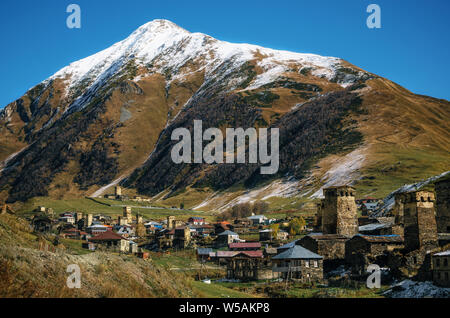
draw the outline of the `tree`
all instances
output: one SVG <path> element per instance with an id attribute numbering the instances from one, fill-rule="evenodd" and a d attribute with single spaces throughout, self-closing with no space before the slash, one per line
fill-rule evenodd
<path id="1" fill-rule="evenodd" d="M 306 224 L 305 220 L 301 217 L 300 218 L 296 218 L 290 221 L 289 224 L 290 233 L 296 233 L 293 235 L 297 235 L 300 234 L 303 230 Z"/>
<path id="2" fill-rule="evenodd" d="M 252 210 L 254 214 L 263 214 L 267 212 L 269 207 L 268 203 L 267 203 L 263 201 L 258 201 L 253 204 Z"/>
<path id="3" fill-rule="evenodd" d="M 276 223 L 278 224 L 272 224 L 270 227 L 272 231 L 272 238 L 276 239 L 278 238 L 278 234 L 280 226 L 280 224 Z"/>
<path id="4" fill-rule="evenodd" d="M 138 223 L 140 224 L 137 224 L 135 232 L 136 232 L 136 236 L 141 237 L 141 238 L 146 236 L 147 232 L 145 227 L 142 223 Z"/>

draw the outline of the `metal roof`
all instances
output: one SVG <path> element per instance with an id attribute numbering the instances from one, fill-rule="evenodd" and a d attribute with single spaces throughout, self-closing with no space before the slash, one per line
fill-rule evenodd
<path id="1" fill-rule="evenodd" d="M 263 215 L 256 215 L 248 217 L 248 219 L 262 219 L 267 218 Z"/>
<path id="2" fill-rule="evenodd" d="M 433 256 L 450 256 L 450 250 L 448 250 L 446 251 L 434 254 Z"/>
<path id="3" fill-rule="evenodd" d="M 219 236 L 227 235 L 234 236 L 238 236 L 238 234 L 229 230 L 227 230 L 223 232 L 218 235 Z"/>
<path id="4" fill-rule="evenodd" d="M 213 250 L 210 248 L 198 248 L 197 251 L 198 255 L 209 255 Z"/>
<path id="5" fill-rule="evenodd" d="M 320 233 L 316 234 L 310 234 L 304 237 L 304 238 L 309 237 L 315 240 L 344 240 L 348 239 L 348 238 L 342 235 L 336 234 L 323 234 Z"/>
<path id="6" fill-rule="evenodd" d="M 296 242 L 300 241 L 298 240 L 294 240 L 296 241 L 293 241 L 283 245 L 282 246 L 277 248 L 278 249 L 288 249 L 294 246 L 295 246 Z"/>
<path id="7" fill-rule="evenodd" d="M 295 245 L 288 250 L 278 255 L 273 257 L 272 259 L 281 259 L 279 260 L 286 259 L 323 259 L 323 257 L 306 249 L 301 246 L 297 245 Z"/>
<path id="8" fill-rule="evenodd" d="M 368 242 L 377 243 L 403 243 L 403 238 L 398 235 L 362 235 L 360 234 L 355 237 L 360 237 L 368 241 Z"/>
<path id="9" fill-rule="evenodd" d="M 105 232 L 100 234 L 96 236 L 89 239 L 89 241 L 101 241 L 120 240 L 125 239 L 120 235 L 111 231 L 107 231 Z"/>
<path id="10" fill-rule="evenodd" d="M 394 226 L 392 224 L 382 223 L 372 223 L 370 224 L 369 224 L 362 226 L 359 227 L 359 231 L 370 231 L 387 228 Z"/>

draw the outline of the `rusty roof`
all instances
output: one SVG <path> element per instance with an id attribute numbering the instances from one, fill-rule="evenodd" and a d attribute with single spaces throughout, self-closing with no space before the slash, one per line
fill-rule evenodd
<path id="1" fill-rule="evenodd" d="M 336 234 L 325 234 L 320 233 L 316 234 L 312 234 L 305 236 L 308 237 L 309 237 L 315 240 L 344 240 L 348 239 L 348 238 L 342 235 Z"/>
<path id="2" fill-rule="evenodd" d="M 398 235 L 357 235 L 360 237 L 372 243 L 403 243 L 403 239 Z"/>
<path id="3" fill-rule="evenodd" d="M 106 231 L 106 232 L 100 234 L 96 236 L 89 239 L 89 241 L 102 241 L 119 240 L 124 239 L 122 236 L 114 232 L 110 231 Z"/>
<path id="4" fill-rule="evenodd" d="M 244 256 L 252 258 L 263 258 L 263 251 L 261 250 L 257 250 L 259 251 L 241 251 L 236 254 L 237 255 L 231 256 L 233 257 Z"/>
<path id="5" fill-rule="evenodd" d="M 230 243 L 229 246 L 230 249 L 235 248 L 261 248 L 261 243 L 259 242 L 247 242 L 243 243 Z"/>

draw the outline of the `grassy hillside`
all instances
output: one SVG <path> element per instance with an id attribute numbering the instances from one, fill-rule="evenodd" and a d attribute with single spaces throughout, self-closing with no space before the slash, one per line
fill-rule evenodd
<path id="1" fill-rule="evenodd" d="M 177 219 L 186 221 L 190 216 L 201 216 L 210 221 L 215 220 L 215 215 L 212 213 L 187 210 L 174 209 L 152 204 L 152 208 L 147 207 L 150 203 L 141 203 L 129 201 L 119 201 L 104 199 L 96 199 L 86 198 L 62 200 L 58 200 L 46 197 L 39 197 L 28 200 L 26 203 L 16 205 L 18 213 L 22 215 L 33 215 L 32 211 L 39 206 L 44 206 L 48 208 L 53 208 L 55 213 L 72 212 L 78 212 L 94 214 L 101 214 L 113 216 L 122 215 L 124 206 L 131 206 L 134 214 L 138 213 L 148 219 L 156 220 L 168 218 L 166 216 L 175 216 Z"/>

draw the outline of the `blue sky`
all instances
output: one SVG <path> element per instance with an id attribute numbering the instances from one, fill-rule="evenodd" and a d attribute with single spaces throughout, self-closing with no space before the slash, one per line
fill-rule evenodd
<path id="1" fill-rule="evenodd" d="M 141 25 L 153 19 L 162 18 L 170 20 L 190 31 L 206 33 L 221 40 L 250 43 L 272 48 L 340 57 L 366 70 L 388 78 L 416 93 L 450 100 L 449 62 L 450 54 L 450 1 L 444 0 L 314 0 L 286 0 L 268 1 L 262 0 L 192 1 L 116 0 L 24 0 L 20 1 L 4 0 L 0 2 L 0 31 L 2 46 L 0 53 L 0 109 L 20 97 L 29 89 L 68 64 L 97 52 L 123 39 Z M 82 12 L 82 26 L 81 30 L 67 29 L 66 24 L 66 7 L 72 3 L 80 5 Z M 382 11 L 382 29 L 368 29 L 366 25 L 366 7 L 372 3 L 378 4 Z"/>

